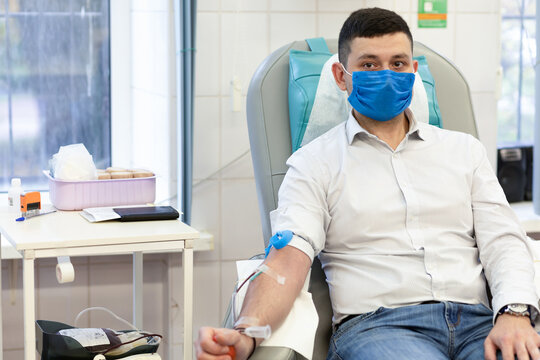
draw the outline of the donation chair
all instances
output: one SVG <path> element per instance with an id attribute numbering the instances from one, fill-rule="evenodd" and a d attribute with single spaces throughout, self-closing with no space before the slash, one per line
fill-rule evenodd
<path id="1" fill-rule="evenodd" d="M 276 50 L 265 59 L 253 75 L 247 94 L 247 117 L 251 149 L 265 248 L 272 234 L 269 213 L 278 206 L 278 191 L 287 170 L 286 161 L 291 154 L 291 141 L 289 120 L 288 101 L 289 53 L 291 49 L 309 51 L 306 41 L 295 41 Z M 435 82 L 438 102 L 444 128 L 465 132 L 477 137 L 477 131 L 468 84 L 461 73 L 452 63 L 423 44 L 414 42 L 414 56 L 424 55 L 426 59 Z M 313 360 L 326 359 L 332 328 L 332 310 L 325 276 L 317 257 L 312 266 L 309 288 L 319 316 L 319 321 L 313 353 Z M 277 347 L 259 347 L 250 358 L 258 360 L 290 360 L 304 358 L 290 349 Z M 337 53 L 337 39 L 326 40 L 331 53 Z"/>

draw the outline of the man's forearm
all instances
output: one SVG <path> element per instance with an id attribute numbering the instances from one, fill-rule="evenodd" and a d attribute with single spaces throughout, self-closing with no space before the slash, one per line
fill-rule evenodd
<path id="1" fill-rule="evenodd" d="M 284 320 L 288 314 L 295 300 L 303 286 L 312 261 L 306 254 L 291 246 L 287 246 L 279 250 L 272 249 L 268 257 L 264 263 L 275 272 L 285 278 L 285 284 L 280 284 L 273 278 L 264 273 L 256 278 L 249 286 L 239 318 L 244 317 L 258 319 L 258 325 L 270 325 L 272 329 L 276 329 Z M 244 325 L 254 325 L 252 324 L 241 324 Z"/>

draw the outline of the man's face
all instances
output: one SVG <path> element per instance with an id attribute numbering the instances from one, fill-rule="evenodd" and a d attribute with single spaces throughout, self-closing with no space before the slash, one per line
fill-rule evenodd
<path id="1" fill-rule="evenodd" d="M 351 74 L 355 71 L 366 71 L 391 70 L 398 72 L 416 72 L 418 64 L 413 60 L 410 40 L 405 33 L 400 32 L 372 38 L 358 37 L 353 39 L 350 44 L 350 52 L 347 61 L 347 69 Z M 339 87 L 351 94 L 352 89 L 352 80 L 351 76 L 343 72 L 343 74 L 337 74 L 340 79 L 336 78 Z"/>

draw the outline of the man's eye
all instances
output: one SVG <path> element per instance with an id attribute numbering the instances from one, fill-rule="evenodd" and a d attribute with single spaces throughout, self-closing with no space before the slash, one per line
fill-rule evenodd
<path id="1" fill-rule="evenodd" d="M 394 63 L 394 67 L 399 68 L 404 66 L 404 63 L 400 61 L 398 61 Z"/>
<path id="2" fill-rule="evenodd" d="M 373 68 L 376 66 L 372 63 L 366 63 L 362 65 L 364 66 L 362 67 L 369 69 Z"/>

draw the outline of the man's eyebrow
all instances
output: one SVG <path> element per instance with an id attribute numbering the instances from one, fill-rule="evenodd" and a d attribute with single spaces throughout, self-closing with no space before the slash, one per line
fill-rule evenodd
<path id="1" fill-rule="evenodd" d="M 356 59 L 358 60 L 371 59 L 375 59 L 375 60 L 379 59 L 379 57 L 375 55 L 371 54 L 364 54 L 360 56 Z"/>
<path id="2" fill-rule="evenodd" d="M 394 55 L 393 54 L 392 59 L 400 58 L 398 59 L 404 58 L 408 58 L 409 56 L 409 55 L 405 53 L 401 53 L 399 54 Z"/>
<path id="3" fill-rule="evenodd" d="M 372 54 L 363 54 L 358 57 L 357 60 L 364 60 L 366 59 L 379 60 L 379 56 Z M 396 54 L 391 57 L 393 59 L 405 59 L 409 58 L 409 55 L 406 53 L 398 53 L 400 54 Z"/>

